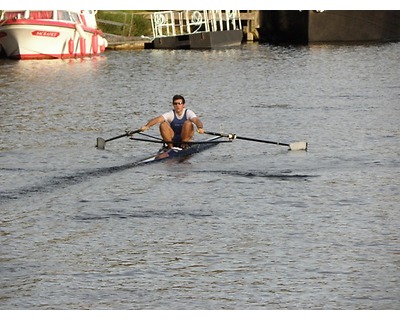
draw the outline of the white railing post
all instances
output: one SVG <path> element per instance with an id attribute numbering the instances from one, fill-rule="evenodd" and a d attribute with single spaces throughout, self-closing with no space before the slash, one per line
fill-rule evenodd
<path id="1" fill-rule="evenodd" d="M 205 31 L 208 32 L 210 31 L 209 25 L 208 12 L 207 10 L 203 10 L 204 14 L 204 18 L 205 22 L 204 20 L 205 27 Z"/>
<path id="2" fill-rule="evenodd" d="M 187 10 L 185 11 L 186 23 L 186 30 L 187 34 L 190 34 L 190 23 L 189 14 L 189 10 Z"/>
<path id="3" fill-rule="evenodd" d="M 217 27 L 216 23 L 215 10 L 212 10 L 212 31 L 216 31 Z"/>
<path id="4" fill-rule="evenodd" d="M 171 22 L 170 26 L 171 26 L 172 35 L 174 36 L 176 35 L 175 28 L 175 20 L 174 13 L 175 12 L 171 11 Z"/>
<path id="5" fill-rule="evenodd" d="M 180 34 L 184 34 L 184 27 L 183 12 L 179 12 L 178 15 L 179 13 L 179 26 Z"/>

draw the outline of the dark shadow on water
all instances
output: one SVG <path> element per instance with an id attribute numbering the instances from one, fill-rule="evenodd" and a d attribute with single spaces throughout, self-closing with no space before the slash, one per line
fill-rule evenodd
<path id="1" fill-rule="evenodd" d="M 144 210 L 138 209 L 134 211 L 130 211 L 120 210 L 116 211 L 112 209 L 103 209 L 104 212 L 100 214 L 87 214 L 83 213 L 74 217 L 75 221 L 76 220 L 84 222 L 89 222 L 101 220 L 126 219 L 133 219 L 137 218 L 142 219 L 148 218 L 155 219 L 153 218 L 169 219 L 171 218 L 175 219 L 178 217 L 190 217 L 196 219 L 200 219 L 206 217 L 212 216 L 212 213 L 208 212 L 194 211 L 171 211 L 167 210 L 163 211 L 158 209 L 156 210 Z"/>
<path id="2" fill-rule="evenodd" d="M 116 166 L 104 167 L 78 171 L 75 173 L 63 176 L 58 176 L 51 178 L 43 183 L 31 186 L 8 190 L 1 190 L 0 197 L 0 201 L 15 200 L 20 198 L 23 196 L 27 196 L 35 194 L 51 192 L 56 188 L 63 188 L 81 183 L 92 178 L 102 177 L 127 170 L 142 165 L 146 165 L 154 162 L 143 162 L 143 160 Z M 193 155 L 197 153 L 215 146 L 216 144 L 199 144 L 194 147 L 182 151 L 178 154 L 172 153 L 172 157 L 160 158 L 155 162 L 166 162 L 181 163 Z"/>
<path id="3" fill-rule="evenodd" d="M 273 180 L 290 181 L 294 180 L 303 181 L 307 181 L 311 178 L 318 177 L 318 175 L 291 174 L 291 171 L 286 171 L 278 173 L 272 173 L 261 171 L 246 171 L 224 170 L 219 171 L 206 171 L 209 173 L 213 173 L 225 175 L 245 177 L 246 178 L 264 178 Z"/>
<path id="4" fill-rule="evenodd" d="M 2 190 L 0 194 L 0 201 L 12 200 L 21 198 L 22 196 L 26 196 L 34 194 L 50 192 L 57 188 L 63 188 L 81 183 L 91 178 L 101 177 L 109 175 L 120 172 L 125 170 L 130 169 L 143 164 L 140 162 L 135 162 L 117 166 L 105 167 L 98 168 L 81 171 L 76 172 L 69 175 L 61 176 L 57 176 L 49 179 L 43 183 L 31 186 L 21 188 L 17 189 L 8 190 Z"/>

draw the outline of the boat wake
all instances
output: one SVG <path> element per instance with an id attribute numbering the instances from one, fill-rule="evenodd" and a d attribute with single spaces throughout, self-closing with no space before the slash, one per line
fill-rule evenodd
<path id="1" fill-rule="evenodd" d="M 92 178 L 97 178 L 106 176 L 133 168 L 145 164 L 141 161 L 130 163 L 115 166 L 98 168 L 75 172 L 68 175 L 51 177 L 46 181 L 26 187 L 1 191 L 0 196 L 0 201 L 15 200 L 25 196 L 44 193 L 49 193 L 58 188 L 64 188 L 82 183 Z M 293 174 L 291 171 L 286 171 L 278 173 L 270 173 L 262 171 L 247 171 L 225 170 L 212 171 L 198 171 L 198 173 L 206 173 L 226 175 L 248 178 L 263 178 L 282 181 L 309 181 L 310 178 L 317 177 L 316 175 Z M 167 160 L 181 162 L 183 159 L 173 158 Z"/>
<path id="2" fill-rule="evenodd" d="M 285 181 L 290 180 L 295 180 L 308 181 L 310 178 L 317 177 L 317 175 L 313 175 L 295 174 L 291 173 L 291 171 L 285 171 L 278 173 L 270 173 L 263 171 L 250 171 L 222 170 L 217 171 L 207 171 L 207 172 L 226 175 L 237 176 L 248 178 L 265 178 L 269 179 Z"/>
<path id="3" fill-rule="evenodd" d="M 92 169 L 77 171 L 77 172 L 62 176 L 56 176 L 48 179 L 48 180 L 38 184 L 32 185 L 28 187 L 24 187 L 16 189 L 6 190 L 2 190 L 0 194 L 0 201 L 13 200 L 19 199 L 20 197 L 35 194 L 51 192 L 58 188 L 65 188 L 69 186 L 78 184 L 86 181 L 91 178 L 103 177 L 109 175 L 123 171 L 143 164 L 140 162 L 135 162 L 116 166 L 107 167 L 103 167 Z"/>
<path id="4" fill-rule="evenodd" d="M 192 147 L 179 151 L 172 149 L 162 153 L 158 153 L 154 156 L 140 160 L 120 165 L 108 167 L 103 167 L 78 171 L 68 175 L 53 177 L 42 183 L 27 187 L 0 192 L 0 201 L 17 199 L 23 196 L 40 193 L 50 192 L 57 188 L 63 188 L 81 183 L 91 178 L 101 177 L 109 175 L 133 168 L 138 166 L 161 161 L 166 162 L 176 162 L 180 163 L 185 161 L 192 155 L 215 146 L 218 144 L 212 142 L 221 138 L 219 137 L 210 139 L 211 143 L 200 143 Z M 0 170 L 7 170 L 4 168 L 0 168 Z"/>

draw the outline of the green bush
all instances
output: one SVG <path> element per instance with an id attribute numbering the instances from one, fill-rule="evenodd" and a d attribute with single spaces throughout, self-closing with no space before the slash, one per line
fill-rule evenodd
<path id="1" fill-rule="evenodd" d="M 132 11 L 98 11 L 97 16 L 97 20 L 106 20 L 107 22 L 98 21 L 98 26 L 104 33 L 108 33 L 123 36 L 130 36 L 130 37 L 143 35 L 148 36 L 152 34 L 151 22 L 149 18 L 146 18 L 145 13 L 142 12 L 140 13 Z"/>

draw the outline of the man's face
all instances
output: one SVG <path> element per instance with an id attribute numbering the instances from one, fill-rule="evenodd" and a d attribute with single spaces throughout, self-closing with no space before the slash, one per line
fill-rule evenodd
<path id="1" fill-rule="evenodd" d="M 183 111 L 184 105 L 183 101 L 181 100 L 183 99 L 178 99 L 173 102 L 173 104 L 174 110 L 179 114 Z"/>

